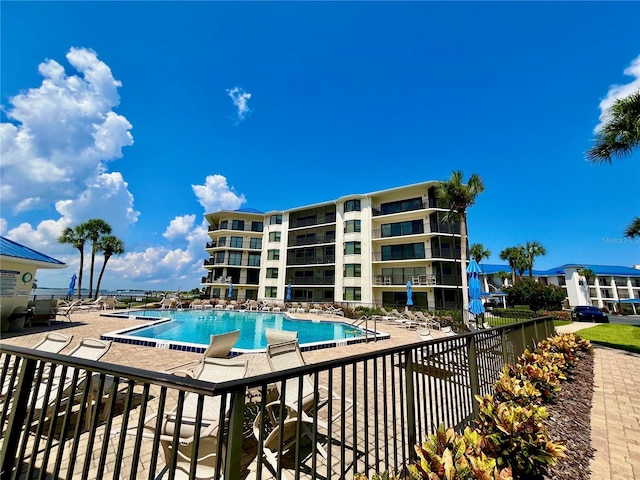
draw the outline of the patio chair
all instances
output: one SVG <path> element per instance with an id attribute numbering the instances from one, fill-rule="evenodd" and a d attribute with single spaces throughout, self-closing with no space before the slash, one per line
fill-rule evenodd
<path id="1" fill-rule="evenodd" d="M 33 389 L 29 407 L 33 410 L 33 418 L 37 419 L 54 407 L 58 401 L 61 406 L 81 401 L 84 394 L 85 389 L 90 388 L 89 401 L 90 406 L 94 399 L 94 383 L 91 378 L 87 378 L 87 370 L 80 370 L 76 381 L 74 383 L 75 368 L 68 367 L 63 377 L 64 366 L 58 365 L 51 374 Z M 77 346 L 69 353 L 69 357 L 97 361 L 105 355 L 113 342 L 100 340 L 93 338 L 83 338 Z M 113 377 L 107 377 L 104 386 L 104 392 L 108 392 L 113 384 Z M 47 396 L 48 383 L 51 383 L 51 390 Z M 91 416 L 88 412 L 87 419 Z"/>
<path id="2" fill-rule="evenodd" d="M 57 310 L 57 300 L 49 299 L 36 299 L 30 306 L 34 310 L 30 321 L 30 325 L 41 323 L 46 323 L 47 325 L 51 325 L 51 320 L 55 319 Z"/>
<path id="3" fill-rule="evenodd" d="M 313 419 L 287 405 L 283 405 L 278 401 L 265 405 L 264 413 L 260 412 L 256 417 L 253 423 L 253 430 L 254 436 L 258 442 L 262 442 L 262 457 L 259 461 L 263 462 L 277 478 L 295 479 L 294 475 L 285 468 L 284 457 L 290 452 L 301 450 L 299 442 L 304 438 L 308 439 L 312 445 L 312 454 L 315 449 L 324 459 L 328 458 L 324 447 L 317 442 L 313 445 L 314 439 L 313 430 L 314 426 Z M 298 436 L 298 429 L 301 434 Z"/>
<path id="4" fill-rule="evenodd" d="M 203 309 L 202 300 L 197 298 L 193 300 L 190 305 L 190 309 Z"/>
<path id="5" fill-rule="evenodd" d="M 51 332 L 52 333 L 47 333 L 43 339 L 35 345 L 32 348 L 41 352 L 52 353 L 58 353 L 70 344 L 73 337 L 60 334 L 59 333 Z M 16 368 L 16 361 L 17 357 L 12 357 L 9 362 L 6 374 L 5 376 L 6 380 L 3 385 L 0 395 L 1 397 L 5 397 L 8 393 L 12 383 L 10 378 Z M 18 360 L 18 366 L 22 363 Z"/>
<path id="6" fill-rule="evenodd" d="M 82 309 L 80 301 L 76 300 L 64 306 L 57 306 L 55 315 L 65 317 L 71 322 L 71 313 L 78 312 L 87 311 Z"/>
<path id="7" fill-rule="evenodd" d="M 80 303 L 80 309 L 91 311 L 98 310 L 102 310 L 105 299 L 106 298 L 102 296 L 100 296 L 94 300 L 85 300 Z"/>
<path id="8" fill-rule="evenodd" d="M 197 467 L 195 479 L 215 479 L 218 458 L 218 436 L 224 426 L 219 424 L 222 405 L 221 395 L 205 396 L 202 411 L 202 421 L 197 431 L 195 426 L 198 413 L 198 394 L 187 392 L 182 407 L 182 413 L 178 427 L 177 408 L 160 414 L 162 416 L 160 430 L 155 430 L 158 423 L 158 413 L 145 418 L 143 437 L 154 438 L 158 435 L 164 452 L 166 465 L 171 465 L 174 453 L 176 457 L 176 478 L 189 478 L 193 449 L 193 443 L 198 437 Z M 212 383 L 217 383 L 244 378 L 247 371 L 247 361 L 240 358 L 227 359 L 211 358 L 203 358 L 195 369 L 176 373 Z M 231 401 L 228 396 L 223 417 L 226 424 L 231 408 Z M 126 432 L 132 435 L 138 435 L 138 430 L 134 428 Z M 178 439 L 177 451 L 173 447 L 175 435 Z M 222 461 L 225 456 L 225 446 L 222 450 Z M 224 471 L 223 465 L 220 471 Z"/>
<path id="9" fill-rule="evenodd" d="M 343 412 L 338 411 L 331 419 L 332 423 L 354 405 L 350 399 L 343 399 L 329 390 L 325 385 L 318 385 L 318 392 L 315 391 L 314 383 L 307 375 L 299 378 L 294 378 L 281 382 L 276 382 L 276 387 L 281 399 L 284 392 L 285 403 L 298 412 L 303 412 L 310 416 L 332 400 L 344 401 L 346 406 Z M 306 365 L 296 339 L 275 344 L 269 344 L 266 351 L 268 362 L 273 372 L 286 370 Z M 327 393 L 324 397 L 320 397 L 320 389 Z M 302 389 L 299 403 L 299 389 Z"/>
<path id="10" fill-rule="evenodd" d="M 223 358 L 227 357 L 229 353 L 239 338 L 240 330 L 235 330 L 233 331 L 215 335 L 210 335 L 210 344 L 203 354 L 203 357 L 208 358 Z"/>
<path id="11" fill-rule="evenodd" d="M 288 331 L 270 328 L 266 328 L 265 333 L 266 339 L 268 344 L 275 344 L 295 340 L 297 340 L 298 336 L 298 331 Z"/>
<path id="12" fill-rule="evenodd" d="M 451 326 L 445 326 L 447 327 L 442 327 L 441 330 L 444 335 L 448 337 L 457 335 L 457 333 L 453 331 Z"/>
<path id="13" fill-rule="evenodd" d="M 425 328 L 433 330 L 440 330 L 440 324 L 435 317 L 428 317 L 424 315 L 421 311 L 415 311 L 415 315 Z"/>
<path id="14" fill-rule="evenodd" d="M 325 316 L 332 316 L 330 317 L 337 316 L 343 316 L 344 318 L 344 311 L 340 308 L 334 307 L 333 305 L 329 305 L 328 307 L 324 309 L 323 314 Z"/>

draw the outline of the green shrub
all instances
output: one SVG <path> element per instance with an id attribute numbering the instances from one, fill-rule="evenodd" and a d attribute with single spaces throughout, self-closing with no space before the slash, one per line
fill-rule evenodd
<path id="1" fill-rule="evenodd" d="M 492 312 L 493 315 L 499 317 L 510 318 L 520 320 L 532 318 L 535 318 L 539 316 L 537 313 L 530 310 L 520 310 L 499 308 L 495 308 Z"/>
<path id="2" fill-rule="evenodd" d="M 552 310 L 561 310 L 562 303 L 566 297 L 566 291 L 561 287 L 554 285 L 548 285 L 528 279 L 524 279 L 509 287 L 505 287 L 504 290 L 507 294 L 507 305 L 511 306 L 516 305 L 528 305 L 534 311 L 538 311 L 543 309 Z"/>
<path id="3" fill-rule="evenodd" d="M 562 310 L 543 310 L 538 313 L 542 316 L 551 316 L 555 319 L 553 320 L 568 321 L 572 321 L 570 312 Z"/>

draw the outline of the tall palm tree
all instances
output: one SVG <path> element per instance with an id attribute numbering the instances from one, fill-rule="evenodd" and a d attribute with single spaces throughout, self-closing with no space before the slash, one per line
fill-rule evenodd
<path id="1" fill-rule="evenodd" d="M 81 298 L 82 281 L 83 277 L 84 255 L 84 249 L 87 238 L 84 230 L 80 224 L 74 228 L 68 227 L 65 228 L 62 233 L 57 239 L 58 242 L 62 244 L 70 244 L 80 252 L 80 258 L 78 280 L 78 286 L 77 290 L 78 294 L 78 298 Z"/>
<path id="2" fill-rule="evenodd" d="M 470 177 L 466 185 L 463 182 L 463 175 L 461 171 L 453 171 L 449 180 L 439 184 L 436 191 L 437 197 L 443 201 L 444 205 L 448 206 L 449 210 L 458 214 L 460 221 L 461 251 L 461 267 L 463 311 L 468 310 L 468 285 L 466 273 L 467 251 L 467 209 L 474 204 L 477 196 L 484 191 L 484 185 L 480 176 L 474 173 Z M 465 317 L 465 323 L 469 320 Z"/>
<path id="3" fill-rule="evenodd" d="M 112 235 L 104 235 L 98 240 L 97 251 L 102 251 L 104 255 L 104 260 L 98 279 L 94 298 L 97 298 L 100 288 L 101 282 L 108 260 L 114 255 L 122 255 L 125 251 L 125 247 L 123 241 Z"/>
<path id="4" fill-rule="evenodd" d="M 625 237 L 632 238 L 640 237 L 640 217 L 635 217 L 635 218 L 626 230 L 625 229 L 624 235 Z"/>
<path id="5" fill-rule="evenodd" d="M 92 297 L 93 293 L 93 281 L 95 257 L 97 250 L 99 240 L 102 235 L 107 235 L 111 233 L 112 229 L 108 223 L 101 219 L 90 219 L 80 225 L 86 233 L 86 238 L 92 242 L 90 273 L 89 297 Z"/>
<path id="6" fill-rule="evenodd" d="M 630 154 L 634 149 L 640 145 L 640 89 L 628 96 L 617 100 L 610 108 L 603 126 L 597 131 L 593 146 L 587 151 L 587 158 L 594 163 L 611 163 L 613 157 L 622 157 Z"/>
<path id="7" fill-rule="evenodd" d="M 519 246 L 515 246 L 513 247 L 508 247 L 502 250 L 499 255 L 501 260 L 507 261 L 511 270 L 512 281 L 512 285 L 515 284 L 516 278 L 516 271 L 523 262 L 523 247 Z"/>
<path id="8" fill-rule="evenodd" d="M 488 249 L 484 249 L 484 245 L 477 243 L 471 245 L 470 250 L 470 255 L 475 259 L 477 263 L 481 263 L 482 260 L 486 258 L 488 259 L 491 255 L 491 251 Z"/>
<path id="9" fill-rule="evenodd" d="M 536 241 L 532 242 L 526 242 L 525 248 L 525 255 L 527 267 L 529 270 L 529 277 L 532 278 L 533 277 L 532 273 L 535 257 L 540 256 L 546 255 L 546 250 L 543 245 Z"/>
<path id="10" fill-rule="evenodd" d="M 585 278 L 585 285 L 587 293 L 587 299 L 591 304 L 591 298 L 589 294 L 589 282 L 594 279 L 596 278 L 596 274 L 591 269 L 587 268 L 581 268 L 577 270 L 577 273 L 581 276 Z"/>

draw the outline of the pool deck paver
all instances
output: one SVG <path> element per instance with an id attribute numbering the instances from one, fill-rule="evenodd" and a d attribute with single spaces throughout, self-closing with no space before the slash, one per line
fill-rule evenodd
<path id="1" fill-rule="evenodd" d="M 591 478 L 621 480 L 640 479 L 640 355 L 603 347 L 595 346 L 594 378 L 595 386 L 591 416 L 591 428 L 592 446 L 597 450 L 591 462 Z M 37 343 L 47 331 L 55 331 L 74 336 L 73 341 L 62 353 L 67 353 L 84 337 L 99 338 L 101 334 L 130 326 L 140 325 L 146 322 L 125 318 L 101 317 L 100 312 L 72 313 L 71 322 L 56 322 L 49 326 L 40 326 L 27 329 L 19 333 L 2 334 L 2 343 L 30 347 Z M 198 361 L 200 354 L 130 345 L 115 342 L 101 361 L 156 371 L 168 370 L 177 365 Z M 394 325 L 382 324 L 378 329 L 391 334 L 391 339 L 302 353 L 306 361 L 315 362 L 352 355 L 389 347 L 420 342 L 416 330 L 407 330 Z M 558 331 L 577 331 L 594 325 L 576 323 L 559 327 Z M 327 318 L 305 314 L 305 318 Z M 107 471 L 113 471 L 114 465 L 107 465 Z M 123 468 L 130 467 L 124 461 Z M 77 458 L 76 464 L 83 459 Z"/>

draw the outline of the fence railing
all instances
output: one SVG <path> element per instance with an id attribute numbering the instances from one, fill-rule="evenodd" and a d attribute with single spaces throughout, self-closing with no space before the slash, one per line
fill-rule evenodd
<path id="1" fill-rule="evenodd" d="M 356 472 L 391 470 L 402 472 L 405 465 L 415 459 L 413 446 L 442 423 L 461 429 L 478 413 L 474 395 L 490 393 L 506 362 L 514 362 L 524 349 L 553 334 L 553 319 L 545 317 L 505 326 L 424 342 L 392 347 L 347 357 L 215 384 L 200 380 L 12 346 L 2 345 L 0 422 L 2 426 L 2 478 L 32 478 L 35 474 L 56 478 L 159 478 L 175 478 L 176 473 L 216 479 L 279 478 L 284 473 L 295 478 L 351 479 Z M 265 363 L 264 354 L 256 354 L 257 363 L 249 361 L 249 370 Z M 298 388 L 302 383 L 311 389 Z"/>

